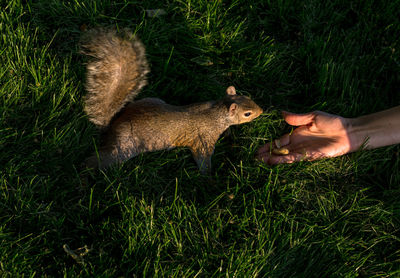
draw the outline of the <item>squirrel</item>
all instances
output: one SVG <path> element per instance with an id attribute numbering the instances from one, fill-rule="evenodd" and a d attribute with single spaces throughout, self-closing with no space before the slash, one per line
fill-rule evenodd
<path id="1" fill-rule="evenodd" d="M 147 83 L 147 75 L 149 68 L 145 55 L 145 48 L 142 42 L 127 29 L 119 32 L 113 29 L 100 29 L 87 30 L 81 41 L 81 53 L 89 57 L 86 67 L 86 96 L 84 100 L 84 109 L 90 121 L 105 132 L 104 137 L 104 142 L 96 153 L 85 160 L 86 167 L 104 169 L 115 163 L 121 163 L 141 153 L 181 147 L 188 147 L 191 151 L 201 173 L 209 175 L 211 168 L 211 157 L 214 151 L 215 145 L 220 135 L 230 126 L 249 122 L 258 117 L 264 111 L 247 96 L 236 95 L 235 87 L 231 86 L 227 88 L 225 97 L 216 101 L 210 101 L 183 106 L 176 106 L 168 104 L 158 98 L 146 98 L 132 101 Z"/>

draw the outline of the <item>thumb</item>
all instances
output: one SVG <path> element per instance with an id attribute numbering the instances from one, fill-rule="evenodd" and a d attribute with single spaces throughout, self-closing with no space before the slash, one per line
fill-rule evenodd
<path id="1" fill-rule="evenodd" d="M 289 124 L 295 126 L 307 125 L 313 122 L 313 121 L 315 117 L 315 113 L 311 112 L 312 113 L 298 114 L 297 114 L 285 111 L 282 111 L 282 114 L 285 121 Z"/>

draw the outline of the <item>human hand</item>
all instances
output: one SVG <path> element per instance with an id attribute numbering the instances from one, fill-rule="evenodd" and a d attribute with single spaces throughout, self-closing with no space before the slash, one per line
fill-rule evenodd
<path id="1" fill-rule="evenodd" d="M 353 151 L 348 130 L 350 125 L 350 119 L 349 119 L 319 111 L 303 114 L 296 114 L 288 112 L 283 112 L 283 118 L 289 125 L 298 126 L 293 132 L 284 135 L 280 138 L 268 143 L 259 149 L 257 153 L 256 158 L 261 160 L 270 165 L 285 163 L 291 163 L 305 160 L 310 161 L 324 158 L 340 156 L 349 152 Z M 277 154 L 280 150 L 282 154 Z"/>

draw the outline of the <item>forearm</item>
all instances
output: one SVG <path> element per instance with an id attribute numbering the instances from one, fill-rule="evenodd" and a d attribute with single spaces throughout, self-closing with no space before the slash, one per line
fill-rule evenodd
<path id="1" fill-rule="evenodd" d="M 349 121 L 348 134 L 350 139 L 351 151 L 355 151 L 363 146 L 368 149 L 372 149 L 390 145 L 400 143 L 400 106 L 398 106 L 393 108 L 372 114 L 350 119 L 346 119 Z"/>

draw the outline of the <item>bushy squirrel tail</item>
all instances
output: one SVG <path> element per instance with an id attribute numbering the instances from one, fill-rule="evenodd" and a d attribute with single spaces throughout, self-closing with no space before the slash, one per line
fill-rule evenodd
<path id="1" fill-rule="evenodd" d="M 123 30 L 120 35 L 118 32 L 112 29 L 104 29 L 100 28 L 86 31 L 81 40 L 81 52 L 89 57 L 87 68 L 86 86 L 87 94 L 85 100 L 85 111 L 93 123 L 101 128 L 107 127 L 114 115 L 124 107 L 126 103 L 133 100 L 133 99 L 147 83 L 146 75 L 149 71 L 149 67 L 145 55 L 145 47 L 139 39 L 127 30 Z"/>

